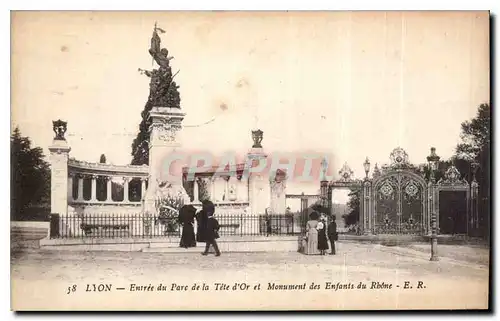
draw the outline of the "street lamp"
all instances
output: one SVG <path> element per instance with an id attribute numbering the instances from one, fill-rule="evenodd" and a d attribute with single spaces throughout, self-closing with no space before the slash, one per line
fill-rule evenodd
<path id="1" fill-rule="evenodd" d="M 430 168 L 430 179 L 431 183 L 430 185 L 431 189 L 429 190 L 431 202 L 431 210 L 432 214 L 431 219 L 432 228 L 431 241 L 431 256 L 430 261 L 437 261 L 439 260 L 437 252 L 437 228 L 436 205 L 433 198 L 434 194 L 435 174 L 440 157 L 436 153 L 436 148 L 432 146 L 431 150 L 431 154 L 427 158 L 428 163 Z"/>
<path id="2" fill-rule="evenodd" d="M 366 179 L 368 179 L 368 174 L 370 170 L 370 165 L 371 165 L 369 160 L 367 156 L 366 159 L 363 165 L 364 167 L 365 172 L 366 176 Z"/>
<path id="3" fill-rule="evenodd" d="M 477 229 L 478 227 L 478 220 L 479 222 L 478 213 L 478 183 L 476 177 L 477 171 L 479 168 L 480 164 L 477 162 L 472 162 L 472 165 L 471 163 L 473 177 L 472 178 L 471 185 L 472 201 L 473 199 L 472 206 L 472 216 L 470 224 L 473 229 Z M 468 225 L 469 227 L 469 223 L 468 221 Z"/>

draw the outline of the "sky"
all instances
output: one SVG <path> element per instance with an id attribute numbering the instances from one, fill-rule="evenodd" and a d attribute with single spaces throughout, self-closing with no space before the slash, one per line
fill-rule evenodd
<path id="1" fill-rule="evenodd" d="M 432 145 L 443 159 L 450 157 L 459 141 L 460 123 L 475 116 L 478 104 L 489 101 L 489 18 L 487 12 L 237 12 L 15 12 L 12 16 L 12 98 L 11 105 L 12 125 L 20 127 L 22 134 L 30 137 L 35 145 L 44 148 L 46 154 L 53 138 L 52 120 L 61 119 L 68 121 L 67 139 L 71 149 L 70 156 L 82 160 L 98 162 L 103 152 L 112 164 L 130 163 L 131 144 L 137 133 L 141 112 L 147 99 L 149 78 L 139 73 L 137 68 L 148 69 L 154 68 L 148 50 L 154 22 L 167 32 L 162 35 L 162 47 L 166 47 L 174 58 L 171 62 L 180 91 L 182 110 L 187 113 L 181 137 L 184 150 L 208 150 L 215 155 L 227 151 L 246 152 L 252 146 L 251 129 L 261 128 L 264 132 L 263 146 L 266 151 L 298 152 L 308 150 L 334 154 L 333 168 L 339 168 L 347 161 L 357 177 L 364 177 L 363 162 L 367 156 L 374 165 L 388 163 L 390 151 L 399 146 L 407 150 L 411 163 L 423 163 Z M 310 186 L 290 186 L 288 192 L 316 193 L 320 185 L 316 183 Z"/>

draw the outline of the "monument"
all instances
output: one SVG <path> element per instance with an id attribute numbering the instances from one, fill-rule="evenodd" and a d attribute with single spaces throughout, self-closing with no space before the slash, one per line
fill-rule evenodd
<path id="1" fill-rule="evenodd" d="M 158 32 L 165 32 L 155 24 L 151 41 L 150 54 L 159 67 L 150 71 L 140 69 L 141 72 L 150 78 L 150 93 L 147 101 L 152 106 L 147 116 L 149 125 L 149 184 L 144 201 L 144 212 L 153 214 L 158 212 L 158 201 L 170 199 L 178 206 L 190 200 L 182 184 L 182 173 L 178 176 L 170 174 L 164 163 L 167 156 L 175 152 L 181 145 L 178 139 L 178 133 L 182 127 L 182 122 L 185 116 L 180 107 L 180 98 L 177 89 L 178 87 L 173 80 L 177 73 L 173 75 L 170 63 L 171 58 L 166 48 L 161 48 L 161 39 Z"/>

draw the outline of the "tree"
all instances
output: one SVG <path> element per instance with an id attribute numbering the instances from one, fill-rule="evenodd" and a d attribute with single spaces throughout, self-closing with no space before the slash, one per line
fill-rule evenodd
<path id="1" fill-rule="evenodd" d="M 461 123 L 461 138 L 462 142 L 457 145 L 455 158 L 461 162 L 459 170 L 463 173 L 467 173 L 470 182 L 471 176 L 471 162 L 476 162 L 480 165 L 476 176 L 479 186 L 478 196 L 479 206 L 479 233 L 484 237 L 489 237 L 490 219 L 490 168 L 491 120 L 491 110 L 489 104 L 485 103 L 479 106 L 476 116 L 472 120 Z"/>
<path id="2" fill-rule="evenodd" d="M 39 147 L 31 147 L 31 142 L 29 138 L 22 136 L 20 130 L 16 127 L 11 137 L 11 219 L 25 219 L 30 217 L 29 209 L 37 206 L 41 207 L 44 206 L 48 208 L 50 205 L 50 168 L 48 163 L 44 159 L 43 149 Z"/>
<path id="3" fill-rule="evenodd" d="M 462 131 L 460 136 L 463 141 L 457 145 L 456 152 L 457 157 L 471 161 L 476 160 L 481 156 L 489 158 L 489 155 L 482 155 L 486 150 L 489 154 L 490 140 L 490 122 L 491 118 L 489 104 L 481 104 L 478 109 L 476 117 L 469 121 L 466 121 L 461 124 Z"/>
<path id="4" fill-rule="evenodd" d="M 360 208 L 359 191 L 357 191 L 351 190 L 349 194 L 348 195 L 349 199 L 347 203 L 347 205 L 350 210 L 348 214 L 343 215 L 343 218 L 346 226 L 348 226 L 356 224 L 359 222 L 360 212 Z"/>
<path id="5" fill-rule="evenodd" d="M 153 35 L 153 39 L 155 43 L 155 48 L 150 48 L 150 53 L 156 61 L 160 64 L 160 68 L 149 71 L 141 71 L 146 75 L 151 78 L 150 83 L 150 91 L 149 96 L 141 115 L 142 120 L 139 126 L 139 131 L 132 144 L 132 165 L 138 165 L 149 164 L 149 135 L 148 131 L 151 124 L 149 117 L 149 111 L 154 107 L 167 107 L 180 108 L 180 97 L 178 89 L 179 87 L 174 80 L 175 75 L 172 72 L 170 64 L 170 57 L 168 57 L 168 51 L 164 48 L 160 50 L 160 39 L 156 32 L 156 26 Z"/>

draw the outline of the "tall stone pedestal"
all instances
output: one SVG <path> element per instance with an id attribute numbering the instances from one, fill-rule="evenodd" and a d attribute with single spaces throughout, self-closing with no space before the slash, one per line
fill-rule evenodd
<path id="1" fill-rule="evenodd" d="M 185 116 L 180 108 L 158 107 L 153 107 L 149 114 L 151 122 L 149 130 L 150 135 L 149 150 L 149 182 L 144 203 L 144 211 L 151 213 L 155 213 L 155 201 L 158 194 L 163 187 L 180 193 L 185 192 L 182 183 L 182 160 L 175 156 L 175 153 L 181 145 L 178 140 L 178 133 L 182 127 L 182 122 Z"/>
<path id="2" fill-rule="evenodd" d="M 271 193 L 269 179 L 269 174 L 265 167 L 259 171 L 254 172 L 250 169 L 248 174 L 249 186 L 249 203 L 252 216 L 253 215 L 265 214 L 267 208 L 270 207 L 271 199 Z M 266 161 L 267 157 L 262 148 L 252 148 L 247 155 L 247 164 L 251 164 L 251 168 L 262 168 L 261 164 Z"/>
<path id="3" fill-rule="evenodd" d="M 51 213 L 66 216 L 68 212 L 68 163 L 69 153 L 71 149 L 65 139 L 54 139 L 52 143 L 49 147 L 51 168 Z"/>

